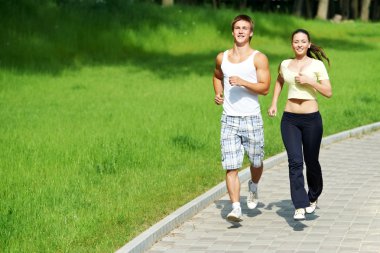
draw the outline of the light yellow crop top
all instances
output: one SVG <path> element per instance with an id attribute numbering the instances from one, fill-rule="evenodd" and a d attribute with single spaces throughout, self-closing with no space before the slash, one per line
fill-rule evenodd
<path id="1" fill-rule="evenodd" d="M 288 66 L 292 59 L 288 59 L 283 61 L 282 62 L 280 68 L 280 73 L 283 78 L 285 83 L 289 85 L 288 94 L 288 99 L 294 98 L 299 99 L 312 100 L 316 100 L 317 96 L 317 92 L 314 88 L 300 84 L 295 84 L 295 77 L 300 74 L 288 69 Z M 312 62 L 308 65 L 301 71 L 303 75 L 313 78 L 315 81 L 319 81 L 329 79 L 327 71 L 322 61 L 314 59 L 312 59 Z"/>

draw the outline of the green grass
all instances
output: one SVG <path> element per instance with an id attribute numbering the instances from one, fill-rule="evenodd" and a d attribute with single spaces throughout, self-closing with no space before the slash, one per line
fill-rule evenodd
<path id="1" fill-rule="evenodd" d="M 215 11 L 207 8 L 180 7 L 162 9 L 157 6 L 142 5 L 128 6 L 119 10 L 89 9 L 60 9 L 53 5 L 27 12 L 21 9 L 18 14 L 1 15 L 0 37 L 5 49 L 0 51 L 0 152 L 0 252 L 112 252 L 173 211 L 223 180 L 224 173 L 220 165 L 219 134 L 221 108 L 213 104 L 212 73 L 216 54 L 232 45 L 229 24 L 237 12 L 228 9 Z M 350 23 L 335 24 L 317 21 L 308 21 L 287 16 L 247 12 L 256 19 L 256 30 L 252 45 L 268 55 L 273 79 L 275 80 L 277 66 L 282 59 L 291 56 L 289 37 L 292 30 L 300 26 L 310 30 L 315 43 L 324 47 L 333 63 L 329 69 L 334 94 L 332 99 L 318 98 L 325 125 L 325 136 L 380 120 L 380 108 L 377 63 L 380 59 L 380 24 Z M 265 116 L 266 158 L 283 151 L 279 128 L 280 117 L 272 119 Z M 271 100 L 271 94 L 260 99 L 264 116 Z M 286 97 L 283 93 L 278 108 L 283 109 Z"/>

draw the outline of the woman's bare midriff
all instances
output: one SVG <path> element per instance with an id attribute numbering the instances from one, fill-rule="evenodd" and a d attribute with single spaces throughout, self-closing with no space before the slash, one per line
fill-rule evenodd
<path id="1" fill-rule="evenodd" d="M 317 112 L 318 110 L 318 104 L 316 100 L 312 100 L 294 99 L 288 99 L 285 107 L 285 111 L 288 112 L 300 114 L 303 114 Z"/>

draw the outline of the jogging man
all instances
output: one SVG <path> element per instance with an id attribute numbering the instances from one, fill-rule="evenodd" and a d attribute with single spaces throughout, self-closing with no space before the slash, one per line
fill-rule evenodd
<path id="1" fill-rule="evenodd" d="M 223 105 L 223 113 L 221 119 L 221 143 L 222 165 L 226 172 L 226 182 L 227 188 L 232 204 L 232 210 L 227 217 L 228 221 L 240 222 L 242 215 L 240 201 L 240 183 L 238 175 L 238 170 L 243 166 L 244 150 L 249 158 L 250 162 L 251 179 L 247 182 L 249 191 L 247 198 L 247 204 L 248 208 L 252 209 L 256 208 L 258 201 L 258 193 L 257 186 L 263 171 L 264 145 L 263 123 L 258 99 L 258 95 L 264 95 L 268 94 L 270 85 L 270 76 L 268 59 L 264 54 L 256 50 L 250 46 L 250 42 L 253 35 L 254 25 L 252 19 L 246 15 L 239 15 L 233 19 L 231 26 L 234 43 L 232 48 L 218 54 L 216 58 L 216 66 L 214 71 L 213 82 L 215 94 L 214 100 L 217 105 Z"/>

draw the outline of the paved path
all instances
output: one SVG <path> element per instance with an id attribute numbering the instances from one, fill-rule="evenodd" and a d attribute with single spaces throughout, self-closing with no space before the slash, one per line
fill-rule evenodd
<path id="1" fill-rule="evenodd" d="M 247 184 L 243 181 L 241 192 L 242 198 L 243 222 L 234 224 L 228 222 L 225 218 L 231 207 L 229 200 L 227 195 L 216 201 L 174 230 L 151 247 L 147 252 L 152 253 L 173 252 L 177 253 L 184 252 L 258 252 L 262 253 L 269 252 L 283 253 L 292 252 L 324 252 L 328 253 L 337 252 L 342 253 L 373 252 L 380 253 L 380 130 L 360 137 L 349 138 L 324 147 L 321 151 L 320 157 L 324 178 L 324 190 L 319 200 L 319 206 L 314 214 L 307 216 L 307 220 L 300 222 L 292 220 L 294 209 L 290 199 L 287 162 L 283 162 L 264 172 L 259 188 L 260 203 L 257 209 L 249 210 L 246 206 Z"/>

